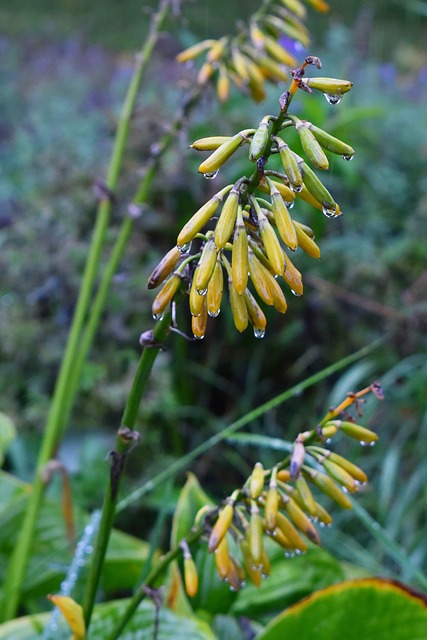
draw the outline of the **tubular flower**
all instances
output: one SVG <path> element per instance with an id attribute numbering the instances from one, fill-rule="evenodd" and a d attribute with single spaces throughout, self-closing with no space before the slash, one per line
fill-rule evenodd
<path id="1" fill-rule="evenodd" d="M 304 68 L 309 64 L 321 68 L 320 59 L 308 56 L 300 69 L 294 70 L 289 91 L 282 95 L 279 101 L 281 111 L 279 116 L 265 115 L 256 127 L 243 129 L 230 136 L 217 135 L 196 140 L 190 147 L 209 155 L 199 166 L 199 172 L 209 179 L 214 178 L 223 165 L 232 161 L 233 156 L 248 145 L 248 160 L 254 170 L 250 177 L 242 176 L 234 183 L 223 187 L 193 214 L 178 233 L 176 244 L 154 269 L 149 279 L 149 289 L 163 285 L 153 304 L 153 316 L 158 319 L 176 297 L 184 292 L 188 292 L 194 338 L 204 338 L 209 316 L 217 316 L 224 301 L 228 299 L 236 329 L 242 333 L 250 324 L 256 337 L 264 337 L 267 321 L 258 299 L 283 314 L 287 312 L 286 287 L 297 297 L 303 294 L 302 275 L 289 255 L 299 249 L 312 258 L 319 259 L 320 253 L 312 229 L 303 222 L 294 218 L 292 208 L 302 200 L 332 219 L 342 214 L 340 207 L 310 164 L 317 169 L 325 170 L 329 168 L 328 153 L 337 154 L 348 160 L 355 154 L 353 148 L 309 122 L 288 112 L 291 100 L 298 87 L 312 93 L 312 88 L 329 87 L 335 91 L 348 91 L 352 83 L 333 79 L 329 84 L 324 77 L 316 84 L 313 79 L 304 80 Z M 240 73 L 249 68 L 248 56 L 235 47 L 232 51 L 234 70 Z M 227 50 L 227 42 L 223 41 L 201 49 L 210 51 L 209 64 L 216 63 Z M 293 151 L 285 140 L 287 133 L 296 129 L 307 161 Z M 251 35 L 255 47 L 261 49 L 270 40 L 263 38 L 260 24 L 252 24 Z M 357 430 L 344 424 L 338 428 L 352 431 L 357 439 Z M 271 21 L 272 29 L 279 30 L 278 21 Z M 276 168 L 266 166 L 276 161 Z M 223 293 L 228 284 L 228 296 Z"/>
<path id="2" fill-rule="evenodd" d="M 349 396 L 339 405 L 329 410 L 323 419 L 312 429 L 299 434 L 290 448 L 290 453 L 269 470 L 259 462 L 255 463 L 252 471 L 241 488 L 237 489 L 226 499 L 221 508 L 206 508 L 203 528 L 208 540 L 208 550 L 215 555 L 216 567 L 220 578 L 228 583 L 232 590 L 240 589 L 247 577 L 257 588 L 270 572 L 270 567 L 265 536 L 284 549 L 285 557 L 306 552 L 311 544 L 320 545 L 321 541 L 317 525 L 330 527 L 333 518 L 320 502 L 325 496 L 344 509 L 352 509 L 352 502 L 346 492 L 356 493 L 368 480 L 364 471 L 347 459 L 327 448 L 325 436 L 334 437 L 345 425 L 354 424 L 350 421 L 333 420 L 338 426 L 334 434 L 330 429 L 332 415 L 337 418 L 344 414 L 348 417 L 347 408 L 365 394 L 380 388 L 379 382 Z M 371 434 L 371 442 L 376 434 L 359 425 L 353 425 L 359 430 L 345 434 L 352 438 L 363 429 Z M 241 556 L 232 555 L 237 551 Z"/>

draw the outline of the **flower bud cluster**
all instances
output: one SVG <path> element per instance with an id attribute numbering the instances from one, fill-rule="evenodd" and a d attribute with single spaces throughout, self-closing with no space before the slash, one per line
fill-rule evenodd
<path id="1" fill-rule="evenodd" d="M 189 293 L 189 304 L 192 317 L 192 331 L 195 338 L 204 338 L 208 317 L 219 315 L 226 283 L 235 327 L 241 332 L 251 325 L 256 337 L 264 337 L 267 320 L 258 300 L 282 313 L 287 311 L 287 301 L 281 285 L 288 287 L 295 296 L 303 295 L 302 275 L 289 255 L 299 248 L 312 258 L 320 258 L 320 251 L 311 228 L 290 214 L 295 202 L 303 200 L 330 217 L 341 216 L 341 210 L 334 198 L 308 163 L 324 171 L 329 167 L 327 153 L 337 154 L 348 160 L 355 154 L 352 147 L 309 122 L 284 110 L 277 116 L 265 115 L 257 128 L 241 130 L 232 136 L 214 136 L 197 140 L 190 146 L 195 150 L 211 152 L 201 163 L 198 171 L 207 178 L 214 178 L 222 166 L 242 147 L 249 145 L 249 161 L 257 166 L 250 178 L 243 176 L 233 184 L 226 185 L 196 211 L 179 232 L 176 245 L 161 261 L 149 278 L 149 288 L 157 287 L 169 276 L 153 303 L 153 317 L 159 318 L 181 288 Z M 300 139 L 308 164 L 290 148 L 285 139 L 290 129 L 295 129 Z M 292 81 L 291 89 L 301 88 L 304 65 L 311 64 L 322 65 L 318 59 L 309 57 L 301 69 L 293 72 L 299 82 Z M 276 161 L 277 169 L 266 169 L 269 160 Z M 332 80 L 335 92 L 342 81 Z"/>
<path id="2" fill-rule="evenodd" d="M 208 542 L 208 550 L 215 554 L 216 569 L 221 579 L 228 582 L 231 590 L 240 590 L 248 577 L 257 587 L 270 572 L 270 563 L 265 542 L 267 537 L 283 549 L 286 556 L 304 553 L 310 544 L 320 545 L 320 536 L 316 525 L 330 527 L 333 518 L 321 503 L 324 495 L 343 509 L 352 509 L 352 503 L 348 494 L 356 492 L 366 485 L 368 479 L 363 470 L 344 457 L 330 450 L 327 443 L 339 431 L 359 441 L 372 444 L 379 438 L 375 433 L 351 420 L 329 420 L 331 410 L 314 429 L 300 434 L 294 442 L 290 454 L 271 469 L 265 469 L 260 461 L 256 463 L 251 474 L 242 487 L 234 491 L 219 508 L 210 511 L 206 506 L 202 509 Z M 344 408 L 363 395 L 374 390 L 371 386 L 354 395 L 354 399 L 345 401 L 331 413 L 337 417 L 344 413 Z M 191 566 L 187 574 L 192 577 L 186 592 L 194 594 L 194 565 L 188 562 L 188 554 L 184 553 L 184 557 Z"/>
<path id="3" fill-rule="evenodd" d="M 263 100 L 266 94 L 265 85 L 266 81 L 275 84 L 288 80 L 288 68 L 296 66 L 296 60 L 280 39 L 290 39 L 307 47 L 309 43 L 309 34 L 304 22 L 307 14 L 306 3 L 321 12 L 328 11 L 328 4 L 322 0 L 309 0 L 305 3 L 301 0 L 273 0 L 273 2 L 264 3 L 251 18 L 248 26 L 242 26 L 237 37 L 223 37 L 218 40 L 208 39 L 191 46 L 176 57 L 179 62 L 190 63 L 196 58 L 204 56 L 204 60 L 198 73 L 197 83 L 202 86 L 214 81 L 219 99 L 224 102 L 228 99 L 231 83 L 258 102 Z"/>

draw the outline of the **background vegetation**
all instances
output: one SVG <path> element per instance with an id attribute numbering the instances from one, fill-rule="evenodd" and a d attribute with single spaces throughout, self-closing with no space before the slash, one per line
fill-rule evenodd
<path id="1" fill-rule="evenodd" d="M 146 446 L 132 453 L 127 488 L 152 476 L 227 423 L 310 374 L 385 334 L 389 336 L 383 347 L 336 378 L 327 380 L 251 426 L 251 431 L 291 438 L 349 390 L 380 377 L 386 392 L 385 404 L 368 406 L 367 421 L 382 437 L 374 450 L 355 447 L 350 456 L 368 470 L 372 482 L 360 502 L 409 555 L 413 565 L 426 572 L 427 378 L 427 268 L 425 245 L 427 214 L 427 117 L 427 53 L 422 36 L 427 14 L 426 2 L 334 2 L 329 15 L 310 17 L 314 41 L 309 52 L 320 56 L 328 74 L 351 79 L 355 85 L 342 110 L 332 107 L 321 97 L 299 96 L 306 117 L 355 146 L 357 153 L 353 163 L 334 162 L 328 180 L 345 212 L 344 219 L 330 221 L 307 210 L 305 220 L 315 228 L 324 259 L 303 263 L 305 297 L 293 300 L 286 317 L 270 317 L 263 342 L 224 329 L 230 321 L 227 310 L 211 325 L 204 342 L 193 344 L 173 336 L 156 364 L 156 380 L 143 407 L 139 425 Z M 95 181 L 103 178 L 119 109 L 132 66 L 132 53 L 143 39 L 149 19 L 139 0 L 92 2 L 58 0 L 0 2 L 2 68 L 0 72 L 0 232 L 1 410 L 13 419 L 19 432 L 6 457 L 6 469 L 25 481 L 31 479 L 47 408 L 74 305 L 96 205 Z M 184 219 L 206 200 L 206 194 L 228 178 L 225 168 L 212 186 L 196 175 L 198 158 L 186 148 L 193 138 L 216 133 L 229 134 L 257 120 L 268 108 L 249 105 L 236 93 L 224 108 L 209 94 L 189 122 L 189 135 L 183 134 L 164 159 L 149 206 L 144 209 L 115 282 L 91 358 L 87 364 L 71 426 L 58 454 L 71 473 L 74 503 L 85 510 L 100 505 L 105 467 L 104 457 L 120 417 L 138 351 L 138 334 L 152 326 L 146 279 L 159 257 L 171 246 Z M 173 56 L 194 39 L 223 34 L 225 18 L 232 31 L 235 20 L 257 6 L 255 0 L 221 4 L 211 1 L 186 5 L 174 32 L 163 36 L 135 115 L 127 164 L 114 211 L 114 225 L 119 225 L 140 176 L 142 163 L 193 81 L 193 69 L 177 66 Z M 378 574 L 412 579 L 367 530 L 348 514 L 336 516 L 337 526 L 323 534 L 323 542 L 338 557 Z M 207 491 L 219 499 L 253 467 L 258 451 L 238 443 L 227 443 L 198 460 L 192 468 Z M 145 538 L 149 535 L 161 498 L 154 492 L 145 506 L 120 517 L 120 527 Z M 277 91 L 271 90 L 265 105 L 276 105 Z M 188 320 L 181 314 L 178 325 L 185 331 Z M 170 490 L 170 507 L 176 494 Z M 60 486 L 53 483 L 52 496 Z"/>

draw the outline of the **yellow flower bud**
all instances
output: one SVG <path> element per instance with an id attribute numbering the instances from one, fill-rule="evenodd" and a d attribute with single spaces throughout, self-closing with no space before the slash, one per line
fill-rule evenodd
<path id="1" fill-rule="evenodd" d="M 329 9 L 329 5 L 323 0 L 307 0 L 309 4 L 315 8 L 317 10 L 321 12 L 327 12 Z"/>
<path id="2" fill-rule="evenodd" d="M 229 584 L 231 591 L 239 591 L 242 587 L 245 580 L 245 573 L 239 562 L 232 556 L 230 556 L 230 562 L 229 571 L 227 575 L 226 580 Z"/>
<path id="3" fill-rule="evenodd" d="M 247 327 L 249 318 L 244 296 L 238 293 L 234 286 L 233 282 L 230 277 L 228 282 L 229 286 L 229 294 L 230 304 L 232 312 L 234 323 L 239 332 L 243 332 Z"/>
<path id="4" fill-rule="evenodd" d="M 193 597 L 197 594 L 198 590 L 198 578 L 197 569 L 193 559 L 190 554 L 189 555 L 184 556 L 184 580 L 186 592 L 189 597 Z"/>
<path id="5" fill-rule="evenodd" d="M 227 539 L 226 536 L 224 536 L 215 551 L 215 561 L 217 570 L 219 575 L 221 579 L 225 579 L 229 573 L 230 567 L 230 558 Z"/>
<path id="6" fill-rule="evenodd" d="M 235 289 L 240 295 L 244 293 L 247 285 L 249 268 L 248 257 L 248 242 L 246 228 L 243 219 L 241 206 L 239 205 L 237 215 L 237 222 L 235 227 L 233 244 L 232 259 L 232 278 Z"/>
<path id="7" fill-rule="evenodd" d="M 306 163 L 303 163 L 302 167 L 303 171 L 303 177 L 304 183 L 308 190 L 312 195 L 322 206 L 323 213 L 328 217 L 336 217 L 337 213 L 337 204 L 334 200 L 329 192 L 316 175 Z M 298 196 L 303 197 L 301 192 Z"/>
<path id="8" fill-rule="evenodd" d="M 263 490 L 264 486 L 264 469 L 262 463 L 257 462 L 254 467 L 252 474 L 250 478 L 249 489 L 249 494 L 251 499 L 256 500 L 260 496 Z"/>
<path id="9" fill-rule="evenodd" d="M 285 244 L 292 250 L 296 249 L 298 245 L 296 233 L 293 222 L 285 203 L 276 183 L 269 179 L 267 179 L 270 190 L 270 195 L 272 206 L 272 210 L 275 222 L 280 236 Z"/>
<path id="10" fill-rule="evenodd" d="M 175 267 L 179 261 L 182 255 L 177 246 L 175 246 L 166 254 L 155 268 L 151 274 L 148 280 L 148 289 L 156 288 L 160 284 L 164 281 L 166 277 L 170 274 Z"/>
<path id="11" fill-rule="evenodd" d="M 324 508 L 323 506 L 316 502 L 315 503 L 315 510 L 313 514 L 312 514 L 314 518 L 318 518 L 316 519 L 321 523 L 326 526 L 330 526 L 332 524 L 333 520 L 329 513 Z"/>
<path id="12" fill-rule="evenodd" d="M 362 426 L 354 424 L 355 423 L 344 421 L 334 421 L 335 426 L 342 430 L 345 434 L 363 443 L 370 444 L 374 443 L 379 439 L 378 435 L 374 432 Z"/>
<path id="13" fill-rule="evenodd" d="M 341 100 L 342 96 L 352 88 L 353 84 L 352 82 L 345 80 L 331 78 L 317 77 L 303 79 L 305 83 L 309 88 L 319 90 L 323 92 L 328 100 L 332 104 L 336 104 Z"/>
<path id="14" fill-rule="evenodd" d="M 262 541 L 263 533 L 263 529 L 262 520 L 259 508 L 255 500 L 251 500 L 251 512 L 249 524 L 249 545 L 250 551 L 255 563 L 259 564 L 261 560 L 263 545 Z"/>
<path id="15" fill-rule="evenodd" d="M 318 246 L 310 236 L 305 232 L 300 224 L 293 220 L 296 233 L 298 244 L 304 252 L 308 255 L 313 258 L 320 258 L 320 250 Z"/>
<path id="16" fill-rule="evenodd" d="M 225 47 L 227 40 L 226 38 L 222 38 L 219 40 L 214 42 L 207 55 L 207 60 L 212 63 L 217 62 L 223 55 Z"/>
<path id="17" fill-rule="evenodd" d="M 276 138 L 277 146 L 284 171 L 288 179 L 292 189 L 297 192 L 302 190 L 303 181 L 299 165 L 295 155 L 287 144 L 283 142 L 280 138 Z"/>
<path id="18" fill-rule="evenodd" d="M 265 36 L 261 29 L 257 26 L 255 22 L 251 22 L 250 27 L 250 37 L 253 44 L 256 49 L 262 50 L 264 47 Z"/>
<path id="19" fill-rule="evenodd" d="M 295 483 L 295 487 L 301 500 L 302 505 L 304 509 L 310 516 L 314 516 L 316 513 L 316 504 L 312 493 L 305 478 L 301 474 L 297 479 Z"/>
<path id="20" fill-rule="evenodd" d="M 264 511 L 267 531 L 273 531 L 276 526 L 276 522 L 279 505 L 279 496 L 277 486 L 275 480 L 274 483 L 270 483 L 265 502 Z"/>
<path id="21" fill-rule="evenodd" d="M 265 116 L 259 125 L 257 130 L 253 136 L 250 147 L 249 154 L 249 159 L 254 162 L 255 162 L 264 155 L 269 144 L 273 125 L 273 121 L 271 120 L 271 116 Z"/>
<path id="22" fill-rule="evenodd" d="M 210 62 L 206 61 L 201 67 L 197 76 L 197 83 L 202 86 L 206 84 L 213 75 L 215 70 L 213 65 Z"/>
<path id="23" fill-rule="evenodd" d="M 252 250 L 248 248 L 249 270 L 251 279 L 258 294 L 263 301 L 268 305 L 273 305 L 273 296 L 269 284 L 268 275 L 271 275 L 263 266 Z"/>
<path id="24" fill-rule="evenodd" d="M 288 256 L 285 255 L 285 271 L 283 277 L 286 283 L 290 288 L 294 295 L 300 296 L 303 295 L 303 285 L 301 273 L 298 271 L 291 261 Z"/>
<path id="25" fill-rule="evenodd" d="M 319 128 L 311 123 L 307 123 L 308 127 L 322 147 L 330 151 L 335 154 L 341 155 L 344 159 L 349 160 L 354 156 L 355 150 L 349 145 Z"/>
<path id="26" fill-rule="evenodd" d="M 207 296 L 207 311 L 210 316 L 215 317 L 219 315 L 223 292 L 223 271 L 220 260 L 217 260 L 213 273 L 208 285 Z"/>
<path id="27" fill-rule="evenodd" d="M 305 470 L 305 475 L 307 479 L 318 487 L 321 491 L 327 495 L 342 508 L 351 509 L 352 505 L 351 501 L 348 497 L 335 483 L 329 476 L 316 470 Z"/>
<path id="28" fill-rule="evenodd" d="M 287 541 L 287 548 L 303 551 L 306 551 L 307 547 L 306 543 L 298 531 L 285 515 L 280 512 L 278 512 L 276 516 L 276 529 L 279 529 L 285 537 Z"/>
<path id="29" fill-rule="evenodd" d="M 205 175 L 214 174 L 235 152 L 243 142 L 246 136 L 243 135 L 243 132 L 239 132 L 225 142 L 212 153 L 199 167 L 199 172 Z"/>
<path id="30" fill-rule="evenodd" d="M 288 482 L 290 479 L 290 473 L 288 469 L 281 469 L 277 474 L 277 480 L 279 480 L 282 482 Z"/>
<path id="31" fill-rule="evenodd" d="M 159 317 L 170 303 L 177 291 L 181 283 L 181 276 L 178 274 L 173 274 L 169 280 L 165 284 L 157 295 L 152 305 L 152 313 L 154 317 Z"/>
<path id="32" fill-rule="evenodd" d="M 267 53 L 281 63 L 291 67 L 298 65 L 296 59 L 291 55 L 274 39 L 272 37 L 266 36 L 264 42 L 264 46 Z"/>
<path id="33" fill-rule="evenodd" d="M 284 273 L 285 263 L 284 253 L 273 227 L 269 223 L 267 218 L 258 207 L 257 214 L 258 215 L 259 229 L 265 250 L 272 269 L 275 275 L 281 275 Z"/>
<path id="34" fill-rule="evenodd" d="M 344 469 L 340 466 L 334 462 L 332 462 L 329 458 L 325 458 L 320 462 L 325 470 L 331 477 L 348 491 L 352 493 L 357 490 L 357 485 L 353 477 Z"/>
<path id="35" fill-rule="evenodd" d="M 212 137 L 207 137 L 199 139 L 193 142 L 189 147 L 196 150 L 205 151 L 212 151 L 217 149 L 224 143 L 230 140 L 232 138 L 229 136 L 210 136 Z"/>
<path id="36" fill-rule="evenodd" d="M 239 191 L 239 187 L 235 185 L 229 194 L 223 205 L 220 216 L 215 228 L 215 235 L 214 235 L 216 247 L 220 250 L 223 248 L 229 239 L 233 231 L 236 221 L 240 195 Z"/>
<path id="37" fill-rule="evenodd" d="M 305 6 L 298 0 L 282 0 L 282 4 L 300 19 L 305 19 L 307 12 Z"/>
<path id="38" fill-rule="evenodd" d="M 243 294 L 245 298 L 245 302 L 247 307 L 249 319 L 253 327 L 254 335 L 255 337 L 260 338 L 264 337 L 265 333 L 265 329 L 267 322 L 265 315 L 258 304 L 254 297 L 248 289 L 246 289 Z"/>
<path id="39" fill-rule="evenodd" d="M 321 146 L 307 124 L 301 121 L 297 121 L 296 125 L 296 129 L 303 148 L 309 159 L 316 167 L 323 170 L 327 170 L 329 167 L 329 162 Z"/>
<path id="40" fill-rule="evenodd" d="M 267 182 L 262 182 L 258 185 L 258 189 L 265 193 L 271 193 L 271 189 L 270 185 L 272 184 L 279 192 L 283 199 L 285 203 L 291 203 L 295 200 L 296 194 L 288 187 L 282 183 L 274 180 L 269 180 L 267 185 Z"/>
<path id="41" fill-rule="evenodd" d="M 249 544 L 247 540 L 243 538 L 240 542 L 240 546 L 244 563 L 245 568 L 251 580 L 256 587 L 260 586 L 262 580 L 262 576 L 261 569 L 256 563 L 253 558 L 250 549 Z"/>
<path id="42" fill-rule="evenodd" d="M 190 289 L 189 300 L 189 304 L 191 315 L 197 317 L 202 313 L 203 306 L 205 305 L 205 296 L 198 293 L 195 282 L 194 277 Z M 196 274 L 198 268 L 197 266 L 195 273 Z"/>
<path id="43" fill-rule="evenodd" d="M 217 95 L 221 102 L 225 102 L 228 100 L 230 92 L 230 82 L 228 73 L 225 65 L 220 65 L 217 83 L 216 87 L 217 91 Z"/>
<path id="44" fill-rule="evenodd" d="M 228 502 L 223 508 L 220 513 L 210 535 L 208 546 L 209 551 L 213 552 L 217 549 L 220 543 L 226 534 L 231 524 L 233 518 L 234 512 L 234 503 Z"/>
<path id="45" fill-rule="evenodd" d="M 341 467 L 346 471 L 356 480 L 361 483 L 366 483 L 369 479 L 362 469 L 345 458 L 333 452 L 329 452 L 328 459 Z"/>
<path id="46" fill-rule="evenodd" d="M 213 273 L 217 260 L 218 251 L 213 238 L 209 238 L 206 242 L 203 248 L 199 262 L 194 274 L 193 280 L 197 291 L 200 295 L 206 295 L 208 284 Z"/>
<path id="47" fill-rule="evenodd" d="M 202 296 L 203 300 L 203 304 L 200 315 L 195 316 L 193 315 L 191 320 L 193 336 L 197 339 L 203 339 L 206 331 L 208 314 L 207 313 L 206 300 L 206 296 Z"/>
<path id="48" fill-rule="evenodd" d="M 267 56 L 257 56 L 257 62 L 260 69 L 266 78 L 275 83 L 280 81 L 285 82 L 289 79 L 289 76 L 281 65 L 273 60 Z"/>
<path id="49" fill-rule="evenodd" d="M 301 509 L 293 498 L 289 497 L 284 506 L 289 516 L 295 525 L 314 543 L 318 545 L 320 544 L 320 538 L 316 529 L 302 509 Z"/>
<path id="50" fill-rule="evenodd" d="M 232 189 L 233 185 L 228 185 L 216 194 L 198 210 L 184 226 L 178 236 L 177 241 L 178 248 L 184 246 L 193 239 L 200 230 L 208 223 L 210 219 L 215 213 L 226 194 Z"/>
<path id="51" fill-rule="evenodd" d="M 204 51 L 208 49 L 214 45 L 216 41 L 212 39 L 209 39 L 195 44 L 180 53 L 176 57 L 177 61 L 181 63 L 187 62 L 193 59 L 199 55 Z"/>

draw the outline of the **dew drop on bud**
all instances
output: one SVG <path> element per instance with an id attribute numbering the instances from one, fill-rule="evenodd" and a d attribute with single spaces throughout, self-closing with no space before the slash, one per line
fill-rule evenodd
<path id="1" fill-rule="evenodd" d="M 343 156 L 342 154 L 342 158 L 346 161 L 351 161 L 353 159 L 354 155 L 348 155 L 344 154 Z"/>
<path id="2" fill-rule="evenodd" d="M 329 206 L 325 205 L 322 207 L 322 211 L 325 216 L 329 218 L 332 218 L 337 217 L 336 210 L 337 210 L 336 206 Z"/>
<path id="3" fill-rule="evenodd" d="M 300 193 L 302 191 L 303 187 L 303 185 L 300 185 L 290 184 L 290 187 L 292 191 L 296 193 Z M 288 207 L 289 209 L 289 206 Z"/>
<path id="4" fill-rule="evenodd" d="M 254 337 L 260 339 L 264 338 L 265 334 L 265 330 L 263 329 L 254 327 L 253 330 Z"/>
<path id="5" fill-rule="evenodd" d="M 204 173 L 203 176 L 205 178 L 211 180 L 209 179 L 213 179 L 218 175 L 219 169 L 216 170 L 216 171 L 208 173 Z"/>
<path id="6" fill-rule="evenodd" d="M 324 95 L 329 104 L 334 105 L 338 104 L 341 100 L 342 99 L 342 95 L 338 94 L 332 94 L 324 93 Z"/>
<path id="7" fill-rule="evenodd" d="M 190 242 L 187 243 L 183 245 L 177 245 L 178 251 L 183 254 L 183 253 L 187 253 L 190 251 L 192 244 L 191 240 Z"/>
<path id="8" fill-rule="evenodd" d="M 299 293 L 292 289 L 291 288 L 291 292 L 294 296 L 299 297 L 301 297 L 302 294 Z"/>
<path id="9" fill-rule="evenodd" d="M 159 321 L 163 319 L 164 315 L 165 314 L 162 313 L 158 314 L 153 314 L 153 318 L 155 321 Z"/>
<path id="10" fill-rule="evenodd" d="M 292 202 L 285 202 L 285 204 L 288 210 L 291 210 L 292 209 L 294 205 L 294 201 L 290 201 Z"/>
<path id="11" fill-rule="evenodd" d="M 211 317 L 215 318 L 216 317 L 220 314 L 220 310 L 216 310 L 218 311 L 208 311 L 208 315 Z"/>
<path id="12" fill-rule="evenodd" d="M 205 336 L 203 335 L 197 335 L 193 333 L 194 338 L 198 340 L 203 340 Z"/>
<path id="13" fill-rule="evenodd" d="M 369 442 L 364 441 L 360 441 L 360 445 L 364 447 L 371 447 L 375 446 L 375 441 Z"/>
<path id="14" fill-rule="evenodd" d="M 202 289 L 204 290 L 198 289 L 196 289 L 197 294 L 201 296 L 205 296 L 207 292 L 207 289 Z"/>

